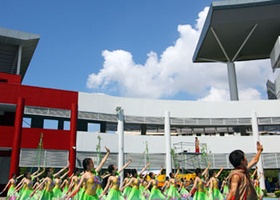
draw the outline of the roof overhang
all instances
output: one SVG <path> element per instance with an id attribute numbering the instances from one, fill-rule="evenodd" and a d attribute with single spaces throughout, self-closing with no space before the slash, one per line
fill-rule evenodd
<path id="1" fill-rule="evenodd" d="M 274 45 L 280 33 L 280 0 L 228 0 L 226 1 L 221 1 L 212 3 L 202 31 L 193 57 L 193 62 L 228 62 L 252 60 L 269 58 Z"/>
<path id="2" fill-rule="evenodd" d="M 20 45 L 22 49 L 21 52 L 20 66 L 20 70 L 19 74 L 22 76 L 22 80 L 26 72 L 33 55 L 39 40 L 39 35 L 35 34 L 6 29 L 4 28 L 0 28 L 0 72 L 12 74 L 17 74 L 17 66 L 19 55 L 19 51 Z"/>

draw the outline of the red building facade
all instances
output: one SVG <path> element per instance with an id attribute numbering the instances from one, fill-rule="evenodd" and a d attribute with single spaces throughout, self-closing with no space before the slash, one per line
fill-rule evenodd
<path id="1" fill-rule="evenodd" d="M 0 73 L 0 104 L 1 108 L 0 123 L 0 156 L 10 157 L 10 170 L 9 174 L 17 173 L 19 168 L 20 150 L 25 148 L 30 149 L 37 149 L 41 134 L 42 132 L 44 136 L 43 144 L 45 149 L 56 150 L 65 150 L 69 152 L 69 160 L 71 164 L 70 169 L 72 173 L 75 166 L 75 154 L 77 121 L 78 109 L 78 93 L 70 91 L 36 87 L 21 85 L 21 76 L 12 74 Z M 26 107 L 33 108 L 40 108 L 58 110 L 63 110 L 70 113 L 68 118 L 67 116 L 62 119 L 63 121 L 67 120 L 70 124 L 69 129 L 65 130 L 60 122 L 56 129 L 49 129 L 44 128 L 44 115 L 36 115 L 30 116 L 30 127 L 23 127 L 23 121 L 26 116 L 25 111 Z M 53 119 L 62 120 L 54 116 Z"/>

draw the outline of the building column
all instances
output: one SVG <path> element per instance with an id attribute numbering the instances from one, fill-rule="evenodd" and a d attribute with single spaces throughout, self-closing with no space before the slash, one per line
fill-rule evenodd
<path id="1" fill-rule="evenodd" d="M 63 130 L 64 128 L 64 120 L 60 119 L 58 121 L 58 128 L 57 126 L 58 130 Z"/>
<path id="2" fill-rule="evenodd" d="M 255 146 L 257 142 L 260 141 L 258 126 L 257 115 L 256 111 L 252 111 L 252 129 L 254 140 Z M 259 175 L 257 176 L 261 176 L 260 180 L 258 181 L 260 181 L 260 185 L 261 189 L 265 189 L 265 183 L 264 176 L 260 174 L 264 174 L 263 171 L 263 165 L 262 156 L 260 156 L 259 162 L 257 164 L 258 170 L 257 174 Z"/>
<path id="3" fill-rule="evenodd" d="M 20 75 L 21 65 L 22 51 L 22 45 L 19 45 L 18 51 L 17 62 L 17 69 L 16 74 L 19 75 Z"/>
<path id="4" fill-rule="evenodd" d="M 166 168 L 166 176 L 169 176 L 169 173 L 172 172 L 172 168 L 171 153 L 171 143 L 170 126 L 170 112 L 168 111 L 166 111 L 165 114 L 164 133 L 165 131 L 165 141 L 166 157 L 166 164 L 165 162 Z"/>
<path id="5" fill-rule="evenodd" d="M 14 131 L 14 137 L 12 146 L 12 150 L 10 168 L 10 178 L 11 178 L 13 173 L 14 173 L 18 174 L 19 164 L 19 159 L 20 149 L 22 130 L 22 124 L 24 111 L 25 101 L 23 98 L 19 97 L 18 100 L 16 110 L 15 120 Z"/>
<path id="6" fill-rule="evenodd" d="M 141 124 L 141 128 L 140 126 L 141 130 L 141 135 L 146 135 L 147 129 L 147 125 L 145 124 Z"/>
<path id="7" fill-rule="evenodd" d="M 43 128 L 44 124 L 44 122 L 43 117 L 37 116 L 35 116 L 31 118 L 31 128 Z"/>
<path id="8" fill-rule="evenodd" d="M 117 113 L 117 118 L 118 122 L 117 126 L 118 142 L 118 169 L 121 169 L 124 164 L 124 118 L 123 109 L 121 107 L 117 107 L 116 109 Z M 122 180 L 123 173 L 120 174 Z"/>
<path id="9" fill-rule="evenodd" d="M 76 141 L 77 129 L 78 111 L 78 105 L 75 103 L 73 103 L 71 107 L 70 127 L 70 140 L 69 151 L 69 155 L 70 169 L 69 174 L 71 174 L 74 172 L 76 164 Z"/>
<path id="10" fill-rule="evenodd" d="M 235 66 L 234 62 L 228 62 L 227 64 L 228 76 L 229 86 L 230 94 L 230 98 L 232 101 L 235 100 L 239 100 L 238 93 L 237 82 Z"/>
<path id="11" fill-rule="evenodd" d="M 106 124 L 106 122 L 101 122 L 100 125 L 100 132 L 102 133 L 106 133 L 106 127 L 107 129 Z"/>

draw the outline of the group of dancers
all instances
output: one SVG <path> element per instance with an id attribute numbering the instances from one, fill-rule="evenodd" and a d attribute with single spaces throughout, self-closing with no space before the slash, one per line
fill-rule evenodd
<path id="1" fill-rule="evenodd" d="M 61 199 L 86 200 L 94 200 L 98 199 L 109 200 L 147 200 L 176 199 L 213 200 L 224 200 L 229 192 L 227 177 L 223 180 L 220 188 L 218 178 L 223 170 L 222 167 L 217 173 L 210 169 L 210 163 L 203 171 L 199 168 L 195 169 L 196 176 L 194 180 L 188 180 L 184 178 L 178 180 L 179 168 L 176 173 L 170 173 L 162 187 L 158 187 L 158 181 L 157 177 L 162 173 L 163 166 L 158 174 L 151 172 L 144 173 L 151 163 L 148 163 L 139 173 L 135 168 L 126 174 L 125 178 L 121 181 L 119 174 L 132 162 L 131 158 L 123 167 L 119 169 L 114 165 L 109 165 L 106 174 L 100 175 L 99 173 L 110 154 L 110 150 L 105 147 L 107 152 L 97 167 L 95 167 L 91 158 L 85 158 L 83 161 L 83 173 L 76 169 L 70 177 L 67 176 L 69 172 L 69 164 L 56 173 L 51 168 L 47 170 L 38 168 L 38 170 L 32 174 L 28 172 L 18 177 L 14 174 L 1 193 L 8 189 L 7 195 L 6 199 L 17 200 L 57 200 Z M 255 180 L 256 191 L 260 191 L 258 182 L 259 177 L 255 178 L 256 169 L 252 176 Z M 42 179 L 38 178 L 44 173 L 47 175 Z M 18 182 L 19 178 L 23 178 Z"/>

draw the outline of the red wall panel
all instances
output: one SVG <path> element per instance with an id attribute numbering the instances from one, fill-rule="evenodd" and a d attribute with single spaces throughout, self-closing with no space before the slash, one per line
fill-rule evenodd
<path id="1" fill-rule="evenodd" d="M 78 92 L 69 91 L 53 89 L 36 87 L 31 86 L 17 85 L 4 83 L 0 83 L 0 101 L 1 103 L 5 103 L 16 104 L 18 96 L 19 97 L 21 97 L 25 99 L 25 105 L 28 106 L 34 106 L 54 108 L 67 109 L 69 109 L 70 111 L 72 103 L 77 103 L 78 99 Z"/>
<path id="2" fill-rule="evenodd" d="M 28 128 L 22 128 L 21 148 L 38 148 L 39 143 L 40 139 L 41 133 L 43 133 L 43 149 L 48 149 L 65 150 L 69 150 L 70 138 L 70 131 L 64 130 L 52 130 L 48 129 Z"/>
<path id="3" fill-rule="evenodd" d="M 68 130 L 51 130 L 47 129 L 27 128 L 22 128 L 21 148 L 38 148 L 41 133 L 43 133 L 43 148 L 46 149 L 69 150 L 70 138 L 70 131 Z M 0 147 L 6 147 L 11 148 L 12 146 L 14 135 L 14 127 L 6 126 L 0 126 Z"/>
<path id="4" fill-rule="evenodd" d="M 12 146 L 14 134 L 15 130 L 14 132 L 14 127 L 10 126 L 0 126 L 0 147 L 7 147 L 11 148 Z"/>
<path id="5" fill-rule="evenodd" d="M 21 84 L 21 76 L 19 75 L 10 74 L 4 73 L 0 73 L 0 82 L 5 82 L 11 84 Z"/>

